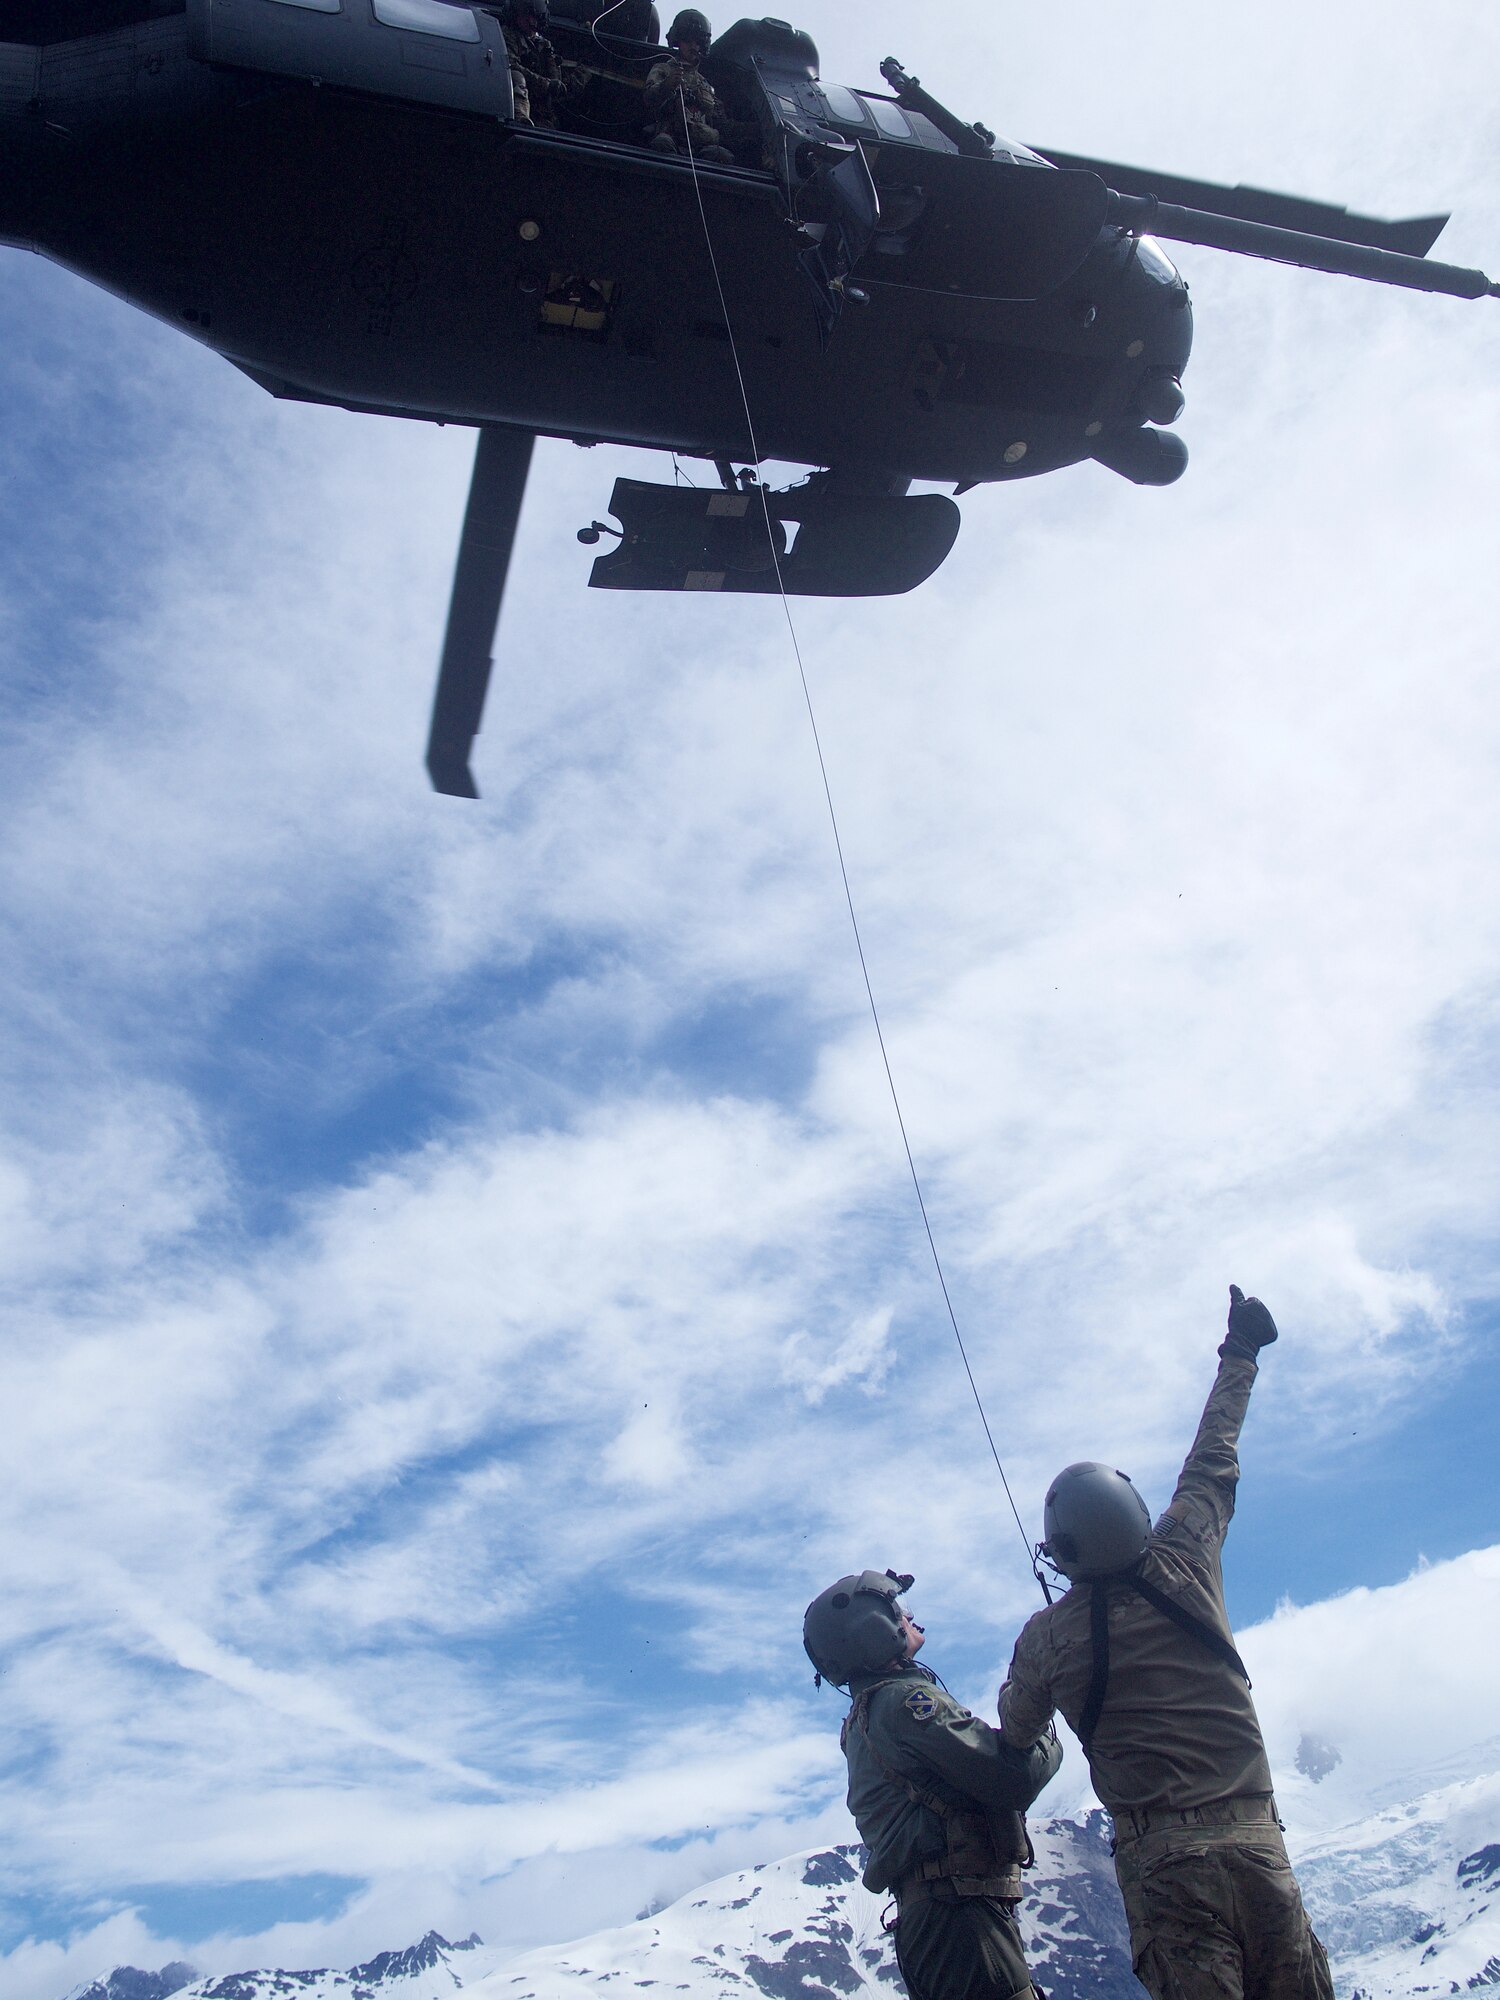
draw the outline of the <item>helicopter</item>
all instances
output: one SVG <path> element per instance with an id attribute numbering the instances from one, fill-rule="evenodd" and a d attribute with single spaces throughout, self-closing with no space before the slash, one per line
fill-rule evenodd
<path id="1" fill-rule="evenodd" d="M 1429 259 L 1446 215 L 1390 221 L 1245 186 L 1227 187 L 1008 141 L 947 109 L 893 58 L 881 64 L 885 92 L 826 84 L 812 37 L 780 18 L 741 19 L 713 42 L 702 68 L 745 139 L 723 159 L 654 150 L 644 142 L 644 76 L 668 54 L 651 0 L 552 0 L 550 36 L 578 85 L 555 128 L 518 120 L 506 43 L 494 8 L 452 0 L 0 0 L 0 243 L 39 252 L 208 345 L 275 397 L 479 430 L 425 758 L 436 791 L 476 798 L 471 756 L 483 713 L 507 572 L 536 436 L 650 448 L 714 465 L 717 489 L 617 480 L 607 510 L 579 539 L 616 541 L 592 566 L 591 587 L 856 597 L 906 592 L 933 575 L 957 539 L 962 492 L 1093 461 L 1142 486 L 1171 484 L 1188 464 L 1176 430 L 1194 328 L 1187 284 L 1160 244 L 1179 241 L 1467 300 L 1500 294 L 1487 275 Z M 772 460 L 807 469 L 802 481 L 773 493 L 753 468 Z"/>

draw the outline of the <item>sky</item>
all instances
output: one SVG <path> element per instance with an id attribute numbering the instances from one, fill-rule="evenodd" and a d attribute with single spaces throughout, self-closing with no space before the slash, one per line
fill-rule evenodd
<path id="1" fill-rule="evenodd" d="M 523 1948 L 591 1930 L 734 1866 L 844 1836 L 835 1695 L 815 1691 L 799 1645 L 802 1606 L 849 1568 L 913 1570 L 932 1664 L 984 1708 L 1037 1593 L 958 1362 L 875 1045 L 787 626 L 775 603 L 587 593 L 586 524 L 620 473 L 670 478 L 667 461 L 542 442 L 522 522 L 474 804 L 432 796 L 420 760 L 472 444 L 470 434 L 274 403 L 216 357 L 34 257 L 0 251 L 0 927 L 0 1251 L 7 1305 L 0 1355 L 0 2000 L 48 2000 L 113 1963 L 347 1964 L 437 1927 Z M 1500 311 L 1182 250 L 1197 315 L 1179 486 L 1140 492 L 1095 466 L 968 497 L 954 556 L 910 598 L 794 608 L 890 1059 L 959 1322 L 1028 1536 L 1052 1472 L 1079 1456 L 1119 1463 L 1163 1506 L 1210 1380 L 1230 1281 L 1263 1295 L 1283 1326 L 1253 1402 L 1226 1579 L 1279 1772 L 1305 1731 L 1342 1736 L 1343 1776 L 1286 1786 L 1311 1827 L 1437 1764 L 1494 1769 L 1490 1663 L 1500 1628 L 1495 1120 L 1500 1089 L 1500 692 L 1493 681 Z M 894 53 L 936 94 L 1014 139 L 1401 215 L 1453 209 L 1436 255 L 1500 266 L 1498 22 L 1458 4 L 1121 10 L 1084 0 L 1057 17 L 958 0 L 941 14 L 807 0 L 826 78 L 868 87 Z M 1048 1804 L 1084 1797 L 1075 1755 Z"/>

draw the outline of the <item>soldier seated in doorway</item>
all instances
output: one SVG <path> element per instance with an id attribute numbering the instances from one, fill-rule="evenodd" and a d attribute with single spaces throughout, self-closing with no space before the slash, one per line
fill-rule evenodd
<path id="1" fill-rule="evenodd" d="M 1230 1634 L 1220 1557 L 1234 1507 L 1239 1471 L 1237 1442 L 1263 1350 L 1278 1337 L 1268 1308 L 1231 1286 L 1228 1328 L 1215 1381 L 1171 1503 L 1156 1524 L 1126 1474 L 1088 1461 L 1065 1468 L 1046 1495 L 1044 1556 L 1072 1582 L 1066 1594 L 1030 1620 L 1020 1635 L 1000 1702 L 1003 1738 L 1020 1750 L 1034 1742 L 1060 1708 L 1083 1744 L 1095 1790 L 1113 1816 L 1115 1865 L 1130 1927 L 1135 1973 L 1154 2000 L 1334 2000 L 1326 1953 L 1309 1924 L 1283 1843 L 1270 1771 L 1246 1675 Z"/>
<path id="2" fill-rule="evenodd" d="M 892 1893 L 898 1910 L 893 1933 L 899 1968 L 912 2000 L 1033 2000 L 1016 1917 L 1022 1870 L 1032 1859 L 1023 1813 L 1058 1769 L 1062 1753 L 1053 1735 L 1020 1753 L 949 1695 L 935 1675 L 914 1660 L 925 1634 L 898 1599 L 913 1578 L 868 1570 L 830 1586 L 807 1608 L 803 1644 L 820 1678 L 849 1690 L 853 1701 L 840 1735 L 849 1770 L 848 1804 L 868 1853 L 863 1880 L 872 1891 Z"/>
<path id="3" fill-rule="evenodd" d="M 540 127 L 557 128 L 559 108 L 571 93 L 572 82 L 546 33 L 549 20 L 549 0 L 506 0 L 499 16 L 509 56 L 516 120 Z"/>
<path id="4" fill-rule="evenodd" d="M 671 154 L 690 151 L 697 159 L 731 165 L 735 157 L 724 142 L 729 122 L 713 87 L 701 74 L 701 64 L 711 46 L 711 28 L 707 19 L 698 9 L 685 9 L 676 16 L 666 36 L 672 58 L 653 67 L 645 80 L 644 102 L 651 121 L 646 130 L 649 143 L 656 150 Z"/>

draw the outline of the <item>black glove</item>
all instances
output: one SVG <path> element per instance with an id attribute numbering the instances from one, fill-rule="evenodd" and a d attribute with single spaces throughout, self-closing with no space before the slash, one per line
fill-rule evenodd
<path id="1" fill-rule="evenodd" d="M 1259 1350 L 1277 1340 L 1278 1331 L 1271 1313 L 1257 1297 L 1246 1298 L 1239 1286 L 1231 1285 L 1227 1337 L 1218 1350 L 1220 1356 L 1235 1355 L 1253 1360 L 1257 1358 Z"/>

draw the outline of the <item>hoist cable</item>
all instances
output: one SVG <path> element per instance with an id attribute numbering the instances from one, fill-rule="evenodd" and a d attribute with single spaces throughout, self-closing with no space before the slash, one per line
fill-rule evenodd
<path id="1" fill-rule="evenodd" d="M 833 795 L 801 647 L 784 580 L 766 485 L 757 481 L 780 599 L 793 649 L 814 744 L 848 912 L 874 1028 L 912 1182 L 941 1293 L 976 1408 L 1030 1567 L 1050 1602 L 1051 1593 L 1041 1572 L 1004 1468 L 958 1322 L 928 1212 L 892 1068 L 860 930 Z M 759 466 L 761 457 L 747 386 L 706 211 L 688 122 L 685 97 L 679 84 L 678 97 L 695 195 L 740 395 L 753 462 Z"/>

